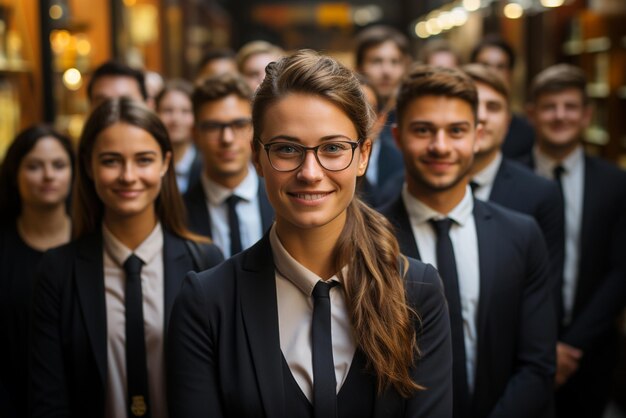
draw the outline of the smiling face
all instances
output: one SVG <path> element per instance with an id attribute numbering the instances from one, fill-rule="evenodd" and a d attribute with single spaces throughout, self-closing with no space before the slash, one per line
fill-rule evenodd
<path id="1" fill-rule="evenodd" d="M 326 170 L 320 166 L 312 151 L 306 152 L 304 161 L 300 167 L 291 172 L 278 172 L 271 166 L 266 153 L 262 146 L 256 147 L 253 159 L 259 175 L 265 178 L 268 197 L 275 211 L 278 230 L 297 230 L 317 228 L 326 228 L 334 233 L 338 233 L 343 229 L 347 208 L 354 196 L 357 177 L 365 173 L 371 143 L 367 140 L 362 146 L 356 148 L 352 162 L 345 170 L 333 172 Z M 259 134 L 260 141 L 265 144 L 277 142 L 290 142 L 309 147 L 336 141 L 358 141 L 357 132 L 354 124 L 342 110 L 330 101 L 317 96 L 302 94 L 290 94 L 269 107 L 263 115 L 262 130 Z"/>
<path id="2" fill-rule="evenodd" d="M 20 164 L 17 175 L 17 184 L 20 197 L 23 206 L 29 206 L 41 208 L 64 205 L 70 190 L 72 169 L 69 156 L 66 151 L 56 138 L 47 136 L 38 140 L 33 148 L 25 155 Z"/>
<path id="3" fill-rule="evenodd" d="M 164 156 L 156 139 L 148 132 L 138 127 L 124 123 L 116 123 L 100 132 L 95 141 L 91 157 L 90 168 L 90 174 L 94 182 L 96 192 L 104 206 L 104 221 L 113 221 L 117 219 L 131 219 L 138 222 L 156 223 L 155 202 L 161 190 L 162 178 L 166 174 L 171 156 L 169 152 Z"/>
<path id="4" fill-rule="evenodd" d="M 250 161 L 252 132 L 251 119 L 251 105 L 249 101 L 234 94 L 230 94 L 224 98 L 204 103 L 196 113 L 197 118 L 194 133 L 195 143 L 203 158 L 205 172 L 210 179 L 226 187 L 233 188 L 244 180 L 248 172 L 248 165 Z M 224 127 L 224 123 L 230 126 Z"/>
<path id="5" fill-rule="evenodd" d="M 590 106 L 585 103 L 582 92 L 575 88 L 570 88 L 560 91 L 541 94 L 534 102 L 530 114 L 531 119 L 537 133 L 537 137 L 540 147 L 571 151 L 578 146 L 585 130 L 590 124 L 592 112 Z"/>
<path id="6" fill-rule="evenodd" d="M 403 154 L 407 173 L 407 185 L 411 194 L 418 198 L 440 193 L 452 193 L 463 197 L 467 179 L 467 175 L 472 165 L 474 153 L 477 149 L 477 137 L 481 133 L 476 123 L 470 104 L 461 99 L 442 96 L 423 96 L 412 100 L 405 109 L 399 126 L 393 130 L 397 143 Z"/>
<path id="7" fill-rule="evenodd" d="M 381 97 L 386 100 L 394 96 L 396 90 L 405 72 L 407 62 L 402 52 L 394 42 L 390 40 L 372 47 L 365 52 L 363 57 L 363 61 L 359 69 L 370 81 Z"/>
<path id="8" fill-rule="evenodd" d="M 497 153 L 501 146 L 507 133 L 511 117 L 506 97 L 499 93 L 488 85 L 480 82 L 476 82 L 479 100 L 478 113 L 478 119 L 483 127 L 483 134 L 478 142 L 478 155 L 491 155 Z"/>
<path id="9" fill-rule="evenodd" d="M 191 137 L 194 120 L 192 105 L 191 99 L 183 92 L 176 90 L 171 90 L 163 96 L 159 102 L 157 111 L 160 117 L 167 129 L 172 144 L 182 144 L 191 141 Z"/>

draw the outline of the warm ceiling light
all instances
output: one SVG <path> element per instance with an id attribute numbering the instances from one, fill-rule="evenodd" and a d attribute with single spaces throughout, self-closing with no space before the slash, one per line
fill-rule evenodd
<path id="1" fill-rule="evenodd" d="M 479 0 L 463 0 L 463 6 L 466 10 L 471 11 L 475 11 L 479 9 L 481 5 L 481 1 Z"/>
<path id="2" fill-rule="evenodd" d="M 564 4 L 564 0 L 541 0 L 541 4 L 545 7 L 550 8 L 558 7 Z"/>
<path id="3" fill-rule="evenodd" d="M 521 5 L 517 3 L 509 3 L 504 7 L 503 12 L 505 17 L 511 19 L 516 19 L 520 18 L 523 14 L 523 9 Z"/>

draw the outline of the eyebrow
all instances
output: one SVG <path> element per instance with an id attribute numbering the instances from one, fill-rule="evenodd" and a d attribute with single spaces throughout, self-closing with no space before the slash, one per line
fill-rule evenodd
<path id="1" fill-rule="evenodd" d="M 329 135 L 319 138 L 319 141 L 326 142 L 324 141 L 342 140 L 355 141 L 355 139 L 346 136 L 341 134 L 332 134 L 334 135 Z M 291 142 L 303 143 L 299 138 L 287 135 L 277 135 L 267 139 L 267 142 L 271 142 L 277 140 L 285 140 Z"/>
<path id="2" fill-rule="evenodd" d="M 416 121 L 412 121 L 408 124 L 411 126 L 420 125 L 426 125 L 430 127 L 433 127 L 438 126 L 433 123 L 433 122 L 425 120 L 414 120 Z M 452 122 L 445 125 L 446 126 L 466 126 L 471 127 L 472 125 L 470 122 L 466 121 L 455 121 L 457 122 Z"/>
<path id="3" fill-rule="evenodd" d="M 105 151 L 98 154 L 98 157 L 102 158 L 103 157 L 118 157 L 122 156 L 122 154 L 118 152 L 110 151 Z M 134 154 L 132 155 L 136 156 L 155 155 L 159 154 L 155 151 L 141 151 Z"/>

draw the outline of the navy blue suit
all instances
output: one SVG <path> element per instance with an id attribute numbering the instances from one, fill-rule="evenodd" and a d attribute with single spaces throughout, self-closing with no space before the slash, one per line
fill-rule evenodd
<path id="1" fill-rule="evenodd" d="M 217 417 L 290 417 L 286 387 L 283 375 L 284 362 L 280 346 L 275 270 L 269 237 L 267 233 L 257 244 L 227 260 L 222 265 L 200 274 L 189 273 L 174 307 L 170 324 L 167 352 L 168 380 L 168 401 L 171 418 Z M 379 394 L 375 391 L 360 393 L 342 402 L 343 386 L 338 396 L 339 416 L 352 405 L 374 398 L 371 417 L 450 417 L 452 396 L 451 373 L 452 360 L 448 317 L 439 277 L 433 267 L 411 259 L 408 276 L 405 283 L 408 301 L 420 315 L 421 320 L 415 323 L 421 355 L 411 373 L 414 381 L 428 388 L 407 399 L 403 398 L 391 387 Z M 374 381 L 374 376 L 370 373 L 359 373 L 359 380 Z M 355 359 L 362 354 L 357 348 Z"/>
<path id="2" fill-rule="evenodd" d="M 104 417 L 107 370 L 107 327 L 103 259 L 103 243 L 101 233 L 89 235 L 47 252 L 40 263 L 34 292 L 31 355 L 31 380 L 33 417 L 76 416 Z M 164 263 L 164 327 L 166 331 L 171 310 L 186 273 L 196 268 L 192 257 L 183 239 L 164 231 L 163 259 Z M 206 252 L 208 265 L 214 266 L 224 259 L 220 251 L 215 245 L 209 245 Z"/>
<path id="3" fill-rule="evenodd" d="M 615 320 L 626 304 L 626 258 L 624 252 L 626 248 L 626 172 L 599 158 L 584 156 L 584 190 L 580 239 L 578 276 L 571 322 L 560 330 L 560 341 L 583 350 L 584 354 L 577 371 L 564 386 L 557 391 L 557 411 L 560 416 L 600 416 L 608 399 L 612 373 L 616 364 L 617 334 Z M 531 167 L 535 168 L 531 153 L 522 160 Z"/>
<path id="4" fill-rule="evenodd" d="M 480 282 L 479 305 L 476 321 L 477 335 L 477 348 L 476 371 L 473 394 L 467 394 L 471 404 L 470 410 L 465 412 L 463 417 L 481 418 L 485 417 L 528 418 L 548 415 L 552 393 L 555 364 L 556 324 L 554 302 L 552 298 L 549 265 L 546 246 L 540 230 L 532 218 L 490 203 L 474 200 L 474 215 L 478 244 Z M 407 256 L 420 258 L 419 252 L 405 206 L 401 195 L 380 210 L 396 228 L 396 233 L 402 252 Z M 459 352 L 457 348 L 453 347 L 453 354 Z"/>
<path id="5" fill-rule="evenodd" d="M 183 197 L 187 212 L 189 227 L 194 232 L 207 237 L 212 237 L 210 213 L 207 206 L 207 201 L 202 182 L 198 181 Z M 264 182 L 260 179 L 258 190 L 259 209 L 261 217 L 263 232 L 267 231 L 272 224 L 274 219 L 274 212 L 272 207 L 269 202 L 265 189 Z"/>

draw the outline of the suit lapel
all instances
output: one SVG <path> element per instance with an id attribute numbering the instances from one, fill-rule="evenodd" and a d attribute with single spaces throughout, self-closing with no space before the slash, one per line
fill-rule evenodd
<path id="1" fill-rule="evenodd" d="M 258 195 L 260 212 L 262 223 L 262 227 L 263 233 L 267 232 L 271 226 L 274 220 L 274 212 L 272 207 L 267 197 L 263 180 L 259 178 Z"/>
<path id="2" fill-rule="evenodd" d="M 268 233 L 245 254 L 242 268 L 244 272 L 238 272 L 240 280 L 241 305 L 245 331 L 248 337 L 252 357 L 266 416 L 275 417 L 284 416 L 284 393 L 282 369 L 282 356 L 280 345 L 275 277 L 275 268 Z"/>
<path id="3" fill-rule="evenodd" d="M 405 255 L 413 258 L 420 259 L 420 256 L 415 239 L 409 217 L 403 202 L 401 193 L 398 197 L 388 209 L 383 211 L 395 228 L 396 236 L 400 246 L 401 252 Z"/>
<path id="4" fill-rule="evenodd" d="M 498 170 L 495 178 L 493 183 L 489 198 L 490 201 L 499 202 L 509 201 L 509 194 L 516 192 L 512 184 L 513 177 L 512 177 L 505 159 L 503 159 Z"/>
<path id="5" fill-rule="evenodd" d="M 490 310 L 489 306 L 491 301 L 490 294 L 496 280 L 495 273 L 495 260 L 497 259 L 498 237 L 501 232 L 497 230 L 497 225 L 491 220 L 492 216 L 487 203 L 474 199 L 474 217 L 476 228 L 478 246 L 479 268 L 479 304 L 476 324 L 476 328 L 478 344 L 480 344 L 482 331 L 486 329 L 488 318 L 487 314 Z M 476 361 L 480 361 L 479 357 Z"/>
<path id="6" fill-rule="evenodd" d="M 77 244 L 77 255 L 75 281 L 82 314 L 84 318 L 86 328 L 103 386 L 106 382 L 107 370 L 107 324 L 104 279 L 102 233 L 97 233 L 80 240 Z"/>
<path id="7" fill-rule="evenodd" d="M 592 160 L 586 155 L 584 161 L 583 200 L 580 231 L 580 246 L 578 255 L 579 259 L 578 272 L 586 271 L 584 263 L 589 259 L 580 255 L 585 254 L 589 254 L 588 245 L 594 245 L 593 232 L 594 221 L 593 214 L 597 212 L 594 208 L 599 202 L 603 202 L 606 197 L 601 194 L 602 188 L 594 187 L 600 179 L 596 179 L 596 171 Z M 585 297 L 583 289 L 587 289 L 588 283 L 584 283 L 579 277 L 579 282 L 576 286 L 574 305 L 574 312 L 578 312 L 581 299 Z"/>
<path id="8" fill-rule="evenodd" d="M 202 182 L 198 181 L 189 191 L 185 196 L 185 202 L 187 209 L 188 217 L 191 228 L 197 233 L 208 237 L 212 237 L 210 214 L 207 205 L 206 198 L 203 187 Z"/>
<path id="9" fill-rule="evenodd" d="M 185 276 L 187 272 L 193 270 L 193 263 L 187 251 L 183 240 L 164 230 L 164 245 L 163 250 L 164 272 L 164 318 L 165 330 L 168 330 L 169 318 L 174 301 L 182 285 Z"/>

